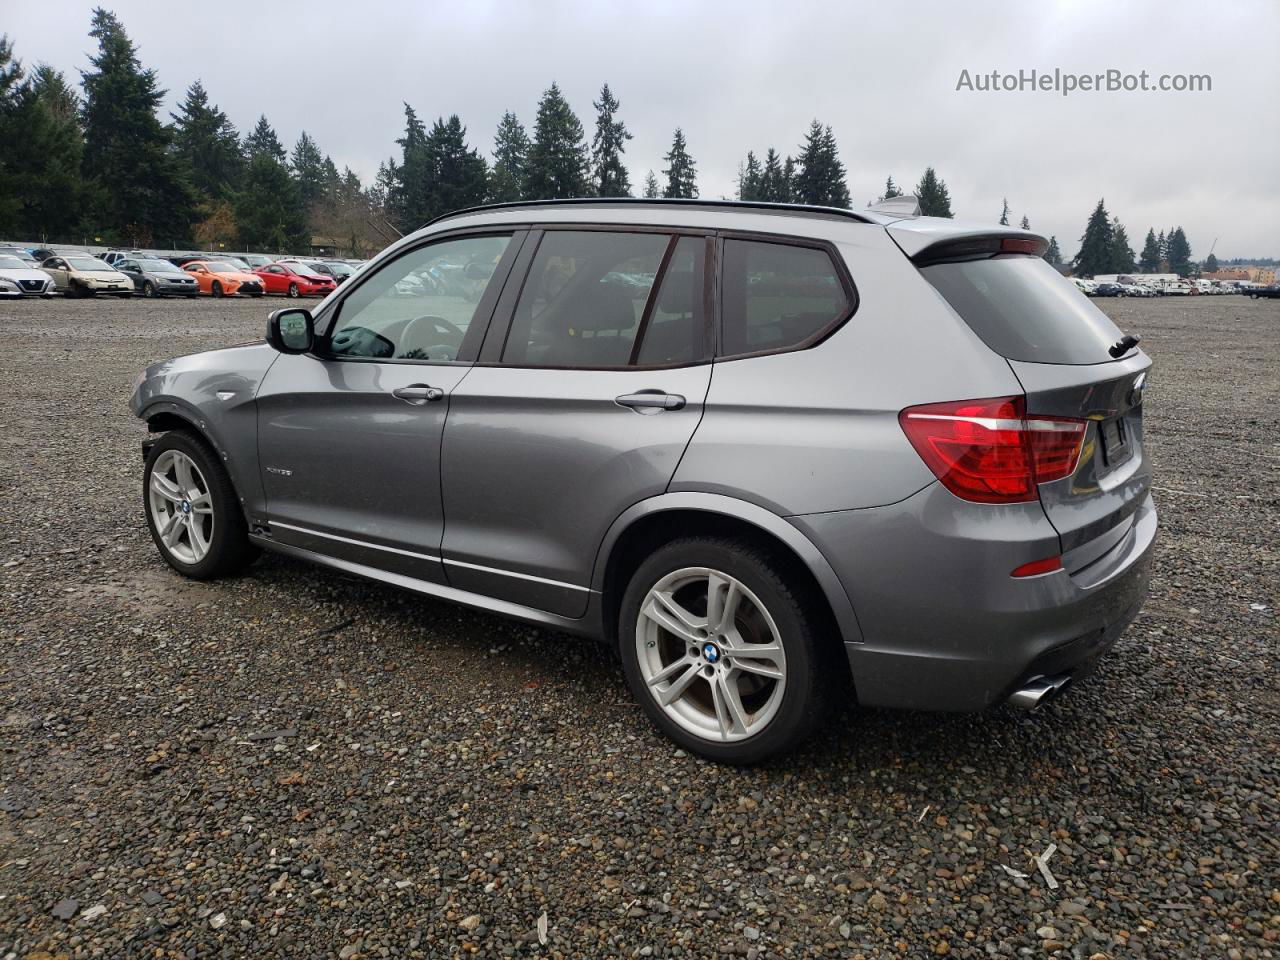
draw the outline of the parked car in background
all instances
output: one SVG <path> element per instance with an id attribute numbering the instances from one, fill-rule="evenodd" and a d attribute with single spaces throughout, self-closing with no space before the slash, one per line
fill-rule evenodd
<path id="1" fill-rule="evenodd" d="M 46 260 L 60 255 L 59 252 L 50 249 L 42 248 L 36 248 L 30 252 L 38 264 L 42 264 Z M 82 251 L 73 251 L 71 252 L 79 255 Z"/>
<path id="2" fill-rule="evenodd" d="M 1113 297 L 1122 295 L 1123 291 L 1121 285 L 1111 282 L 1105 282 L 1096 285 L 1091 295 L 1098 297 Z"/>
<path id="3" fill-rule="evenodd" d="M 264 292 L 263 283 L 254 273 L 245 271 L 226 262 L 214 260 L 188 261 L 182 268 L 196 279 L 200 292 L 216 298 L 241 294 L 252 296 L 261 296 Z"/>
<path id="4" fill-rule="evenodd" d="M 1264 298 L 1275 299 L 1280 298 L 1280 285 L 1273 285 L 1251 288 L 1248 292 L 1250 297 L 1254 299 Z"/>
<path id="5" fill-rule="evenodd" d="M 63 256 L 55 255 L 41 263 L 40 269 L 51 277 L 57 290 L 73 297 L 93 296 L 101 293 L 125 297 L 132 296 L 134 291 L 132 280 L 98 258 L 83 254 L 69 254 Z"/>
<path id="6" fill-rule="evenodd" d="M 135 256 L 150 256 L 143 251 L 134 249 L 136 250 L 124 251 L 114 250 L 103 254 L 100 258 L 105 262 L 114 267 L 122 260 L 128 257 Z"/>
<path id="7" fill-rule="evenodd" d="M 147 298 L 174 295 L 193 297 L 199 295 L 199 288 L 195 277 L 168 261 L 157 257 L 131 256 L 117 261 L 116 268 L 131 279 L 137 292 Z"/>
<path id="8" fill-rule="evenodd" d="M 27 249 L 16 245 L 0 245 L 0 255 L 16 257 L 32 268 L 38 269 L 40 261 Z"/>
<path id="9" fill-rule="evenodd" d="M 262 280 L 266 293 L 279 294 L 294 298 L 305 296 L 326 296 L 337 288 L 333 277 L 314 272 L 297 261 L 291 263 L 277 262 L 258 269 L 254 273 Z"/>
<path id="10" fill-rule="evenodd" d="M 294 267 L 311 274 L 330 278 L 336 285 L 341 283 L 350 274 L 334 263 L 312 259 L 298 258 L 282 258 L 278 263 L 288 266 Z"/>
<path id="11" fill-rule="evenodd" d="M 1192 289 L 1190 285 L 1184 282 L 1165 283 L 1164 290 L 1165 296 L 1186 296 L 1192 294 Z"/>
<path id="12" fill-rule="evenodd" d="M 685 748 L 722 762 L 751 763 L 788 749 L 826 720 L 833 705 L 972 711 L 1000 702 L 1031 709 L 1088 675 L 1143 605 L 1157 523 L 1143 432 L 1143 387 L 1151 359 L 1041 257 L 1048 241 L 1029 232 L 942 219 L 791 206 L 599 201 L 516 205 L 456 212 L 399 241 L 315 311 L 289 306 L 270 315 L 266 341 L 159 362 L 140 375 L 129 406 L 160 437 L 147 444 L 142 480 L 146 520 L 160 556 L 178 572 L 201 580 L 237 572 L 264 548 L 452 601 L 601 639 L 617 650 L 629 688 L 657 727 Z M 423 298 L 404 299 L 393 292 L 408 277 L 428 277 Z"/>
<path id="13" fill-rule="evenodd" d="M 342 260 L 326 260 L 317 262 L 320 265 L 328 268 L 329 274 L 334 277 L 335 281 L 340 284 L 354 275 L 356 271 L 354 267 Z"/>
<path id="14" fill-rule="evenodd" d="M 276 261 L 275 258 L 268 255 L 260 254 L 245 254 L 238 258 L 245 262 L 251 270 L 255 270 Z"/>
<path id="15" fill-rule="evenodd" d="M 54 282 L 47 272 L 30 266 L 28 262 L 10 254 L 0 253 L 0 279 L 13 288 L 13 295 L 31 297 L 52 297 L 54 290 Z"/>

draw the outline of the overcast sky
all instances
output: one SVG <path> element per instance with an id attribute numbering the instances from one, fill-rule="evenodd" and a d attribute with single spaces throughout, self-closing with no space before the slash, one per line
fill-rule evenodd
<path id="1" fill-rule="evenodd" d="M 685 129 L 703 197 L 733 196 L 738 165 L 748 149 L 795 153 L 811 118 L 834 126 L 856 208 L 878 195 L 888 174 L 908 188 L 931 163 L 949 186 L 956 216 L 995 221 L 1007 195 L 1015 223 L 1026 213 L 1036 231 L 1057 236 L 1067 257 L 1075 252 L 1088 214 L 1100 196 L 1125 225 L 1138 250 L 1148 227 L 1184 226 L 1198 259 L 1216 239 L 1218 256 L 1280 256 L 1280 4 L 1273 0 L 1058 3 L 722 2 L 423 2 L 400 0 L 221 3 L 191 7 L 138 0 L 107 0 L 169 92 L 168 108 L 197 77 L 244 133 L 264 111 L 288 147 L 305 128 L 340 167 L 350 165 L 367 183 L 403 128 L 402 100 L 427 119 L 458 112 L 471 141 L 488 155 L 501 112 L 514 109 L 531 133 L 538 94 L 555 79 L 591 134 L 597 91 L 606 80 L 622 103 L 621 115 L 634 135 L 625 155 L 637 193 L 647 170 L 660 171 L 675 126 Z M 1084 74 L 1107 70 L 1212 76 L 1211 93 L 957 92 L 961 72 L 1055 70 Z M 47 61 L 76 79 L 94 45 L 87 33 L 92 3 L 6 1 L 0 30 L 8 32 L 24 62 Z"/>

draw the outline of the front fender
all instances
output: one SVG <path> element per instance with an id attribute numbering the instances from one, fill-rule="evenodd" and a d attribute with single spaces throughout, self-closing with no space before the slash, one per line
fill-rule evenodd
<path id="1" fill-rule="evenodd" d="M 633 524 L 642 518 L 656 513 L 677 510 L 690 510 L 730 517 L 747 523 L 776 538 L 798 555 L 818 583 L 831 609 L 845 642 L 862 642 L 862 635 L 855 612 L 846 590 L 831 564 L 813 542 L 795 526 L 782 517 L 754 504 L 724 495 L 695 492 L 665 493 L 635 504 L 622 513 L 609 528 L 598 550 L 594 565 L 592 588 L 599 595 L 603 590 L 608 559 L 622 534 Z"/>

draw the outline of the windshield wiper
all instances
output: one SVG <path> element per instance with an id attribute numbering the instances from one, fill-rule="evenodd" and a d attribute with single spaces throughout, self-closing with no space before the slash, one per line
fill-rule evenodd
<path id="1" fill-rule="evenodd" d="M 1109 348 L 1109 353 L 1113 358 L 1118 359 L 1122 357 L 1137 346 L 1141 338 L 1133 335 L 1127 335 Z"/>

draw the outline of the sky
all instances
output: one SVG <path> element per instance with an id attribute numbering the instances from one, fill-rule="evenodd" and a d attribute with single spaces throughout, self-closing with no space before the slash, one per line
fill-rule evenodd
<path id="1" fill-rule="evenodd" d="M 748 150 L 796 153 L 811 119 L 833 126 L 856 208 L 878 197 L 888 175 L 908 189 L 930 164 L 948 184 L 956 217 L 995 222 L 1007 196 L 1014 225 L 1026 214 L 1035 231 L 1055 236 L 1071 257 L 1098 198 L 1122 221 L 1136 250 L 1150 227 L 1184 226 L 1197 260 L 1213 249 L 1219 257 L 1280 257 L 1280 8 L 1276 0 L 1127 2 L 901 2 L 706 0 L 626 2 L 419 2 L 415 0 L 219 2 L 205 12 L 146 0 L 101 0 L 117 13 L 167 93 L 166 113 L 196 78 L 244 133 L 264 112 L 288 147 L 304 128 L 335 161 L 370 181 L 402 132 L 404 101 L 429 120 L 457 112 L 468 129 L 468 141 L 488 156 L 501 113 L 513 109 L 531 133 L 539 94 L 556 80 L 591 136 L 600 85 L 608 81 L 633 136 L 625 157 L 636 193 L 651 168 L 660 174 L 675 127 L 684 128 L 704 197 L 734 196 L 739 165 Z M 4 1 L 0 25 L 27 66 L 46 61 L 77 80 L 94 46 L 87 33 L 93 3 Z M 1209 92 L 957 90 L 965 76 L 1055 71 L 1083 75 L 1112 70 L 1125 74 L 1209 75 Z"/>

